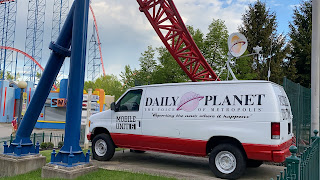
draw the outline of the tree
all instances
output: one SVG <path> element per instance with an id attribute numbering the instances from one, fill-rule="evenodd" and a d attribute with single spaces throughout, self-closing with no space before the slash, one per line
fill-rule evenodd
<path id="1" fill-rule="evenodd" d="M 306 87 L 311 87 L 311 50 L 312 28 L 312 2 L 313 1 L 309 0 L 304 2 L 299 6 L 296 7 L 294 11 L 293 20 L 289 25 L 290 30 L 289 35 L 291 39 L 290 42 L 291 52 L 289 57 L 288 66 L 288 71 L 291 71 L 291 79 L 300 84 Z M 297 72 L 295 77 L 295 72 L 293 67 L 295 67 Z"/>
<path id="2" fill-rule="evenodd" d="M 116 100 L 122 95 L 125 90 L 124 91 L 123 86 L 116 76 L 112 75 L 106 75 L 98 78 L 93 82 L 91 81 L 86 81 L 84 84 L 84 89 L 87 90 L 90 88 L 94 89 L 92 90 L 99 89 L 103 89 L 107 95 L 114 95 Z"/>
<path id="3" fill-rule="evenodd" d="M 130 65 L 126 65 L 125 68 L 124 72 L 121 72 L 120 76 L 122 80 L 121 80 L 123 84 L 123 88 L 126 89 L 131 88 L 129 87 L 134 87 L 135 85 L 135 81 L 137 77 L 138 76 L 136 76 L 138 72 L 136 71 L 138 70 L 131 70 L 131 69 Z"/>
<path id="4" fill-rule="evenodd" d="M 178 64 L 176 61 L 168 51 L 165 47 L 156 48 L 159 55 L 158 60 L 160 64 L 158 65 L 156 70 L 153 76 L 153 83 L 159 84 L 166 83 L 172 83 L 185 82 L 189 80 L 188 76 L 186 74 Z"/>
<path id="5" fill-rule="evenodd" d="M 266 8 L 266 4 L 258 0 L 258 1 L 253 4 L 250 4 L 248 9 L 242 18 L 243 22 L 242 26 L 239 27 L 239 31 L 247 37 L 248 41 L 248 52 L 254 54 L 253 47 L 258 46 L 262 47 L 262 55 L 258 57 L 254 56 L 252 59 L 253 62 L 252 65 L 253 72 L 257 74 L 257 79 L 267 79 L 267 77 L 269 66 L 271 66 L 271 75 L 270 80 L 277 82 L 282 79 L 282 77 L 284 74 L 284 67 L 288 50 L 285 42 L 285 38 L 282 34 L 278 35 L 276 30 L 277 26 L 276 17 L 275 13 Z"/>
<path id="6" fill-rule="evenodd" d="M 138 82 L 142 84 L 151 84 L 153 80 L 153 72 L 155 72 L 157 65 L 157 63 L 155 59 L 155 49 L 152 48 L 152 46 L 148 46 L 148 48 L 145 52 L 141 54 L 140 60 L 139 58 L 141 70 L 140 68 L 139 73 L 136 74 Z"/>
<path id="7" fill-rule="evenodd" d="M 225 25 L 223 20 L 217 19 L 218 20 L 213 19 L 208 29 L 209 31 L 206 35 L 206 37 L 204 41 L 204 45 L 202 51 L 203 54 L 209 64 L 213 69 L 215 72 L 219 73 L 224 66 L 228 58 L 227 53 L 228 55 L 228 33 L 226 25 Z"/>

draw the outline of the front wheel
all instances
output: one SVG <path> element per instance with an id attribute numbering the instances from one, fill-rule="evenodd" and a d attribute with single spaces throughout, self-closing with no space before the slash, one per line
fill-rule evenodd
<path id="1" fill-rule="evenodd" d="M 209 161 L 209 165 L 211 170 L 217 177 L 225 179 L 237 179 L 245 172 L 246 166 L 246 159 L 244 155 L 241 150 L 237 147 L 231 144 L 221 144 L 215 147 L 214 147 L 210 154 Z"/>
<path id="2" fill-rule="evenodd" d="M 115 152 L 115 147 L 112 140 L 110 136 L 106 134 L 100 134 L 96 136 L 95 136 L 92 142 L 92 148 L 93 158 L 99 161 L 106 161 L 110 160 L 113 156 Z"/>

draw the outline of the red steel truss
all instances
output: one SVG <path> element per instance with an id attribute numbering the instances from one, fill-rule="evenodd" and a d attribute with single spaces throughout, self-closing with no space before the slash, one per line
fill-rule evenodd
<path id="1" fill-rule="evenodd" d="M 182 68 L 192 81 L 220 81 L 220 80 L 205 59 L 191 36 L 184 23 L 172 0 L 137 0 L 140 6 L 140 11 L 144 13 L 148 19 L 158 35 L 168 50 L 180 66 Z"/>

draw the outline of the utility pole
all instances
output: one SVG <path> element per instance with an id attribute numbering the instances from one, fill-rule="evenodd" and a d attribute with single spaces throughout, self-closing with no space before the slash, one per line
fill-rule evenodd
<path id="1" fill-rule="evenodd" d="M 312 48 L 311 57 L 312 55 L 311 64 L 311 134 L 313 134 L 313 130 L 319 130 L 319 83 L 320 77 L 319 79 L 320 72 L 319 74 L 320 66 L 320 52 L 319 54 L 320 48 L 320 32 L 319 34 L 320 26 L 320 15 L 319 11 L 320 7 L 320 2 L 316 0 L 315 0 L 313 1 L 312 2 Z"/>

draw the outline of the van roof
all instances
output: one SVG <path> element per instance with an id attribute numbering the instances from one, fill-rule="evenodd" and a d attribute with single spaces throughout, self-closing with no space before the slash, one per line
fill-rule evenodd
<path id="1" fill-rule="evenodd" d="M 189 85 L 197 85 L 214 84 L 250 84 L 255 83 L 253 84 L 260 83 L 272 84 L 274 85 L 281 86 L 277 84 L 270 81 L 260 80 L 235 80 L 233 81 L 210 81 L 196 82 L 192 82 L 174 83 L 156 84 L 149 85 L 137 86 L 131 88 L 133 89 L 137 88 L 152 87 L 159 87 L 166 86 Z"/>

